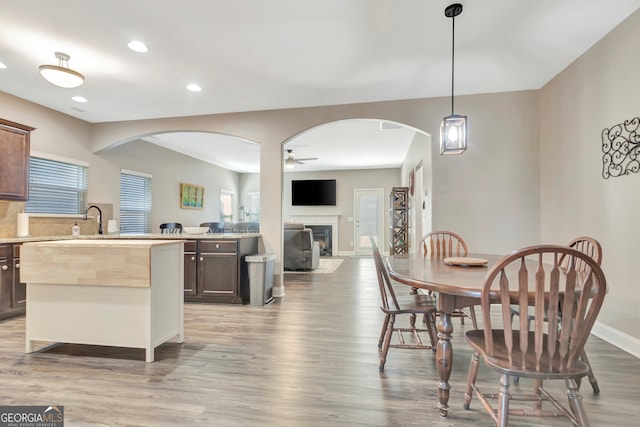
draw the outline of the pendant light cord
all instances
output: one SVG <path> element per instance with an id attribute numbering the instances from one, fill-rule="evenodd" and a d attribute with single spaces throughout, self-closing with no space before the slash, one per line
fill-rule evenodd
<path id="1" fill-rule="evenodd" d="M 452 16 L 452 57 L 451 82 L 452 80 L 451 89 L 451 108 L 452 112 L 451 115 L 454 115 L 454 62 L 455 54 L 454 56 L 455 46 L 455 16 L 456 15 Z"/>

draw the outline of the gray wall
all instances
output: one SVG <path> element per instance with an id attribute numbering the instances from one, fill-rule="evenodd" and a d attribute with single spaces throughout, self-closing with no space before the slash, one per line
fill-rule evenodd
<path id="1" fill-rule="evenodd" d="M 540 150 L 542 175 L 541 212 L 542 240 L 562 243 L 580 235 L 589 235 L 599 240 L 603 246 L 603 267 L 608 280 L 609 290 L 595 330 L 601 336 L 640 356 L 640 332 L 637 327 L 640 321 L 640 296 L 638 274 L 634 260 L 638 257 L 640 197 L 640 173 L 603 179 L 601 131 L 605 128 L 640 116 L 638 96 L 640 89 L 638 43 L 640 39 L 640 10 L 610 33 L 541 90 Z"/>
<path id="2" fill-rule="evenodd" d="M 158 232 L 160 224 L 166 222 L 178 222 L 185 226 L 197 226 L 203 222 L 220 221 L 220 215 L 219 193 L 221 189 L 229 190 L 233 192 L 236 198 L 236 208 L 241 200 L 240 178 L 239 174 L 175 152 L 141 140 L 136 140 L 119 146 L 103 153 L 99 157 L 111 163 L 118 169 L 126 169 L 152 175 L 152 232 Z M 205 187 L 203 209 L 181 209 L 180 204 L 179 188 L 181 183 L 200 185 Z M 116 217 L 119 210 L 119 202 L 113 206 Z M 237 209 L 235 213 L 237 219 Z"/>

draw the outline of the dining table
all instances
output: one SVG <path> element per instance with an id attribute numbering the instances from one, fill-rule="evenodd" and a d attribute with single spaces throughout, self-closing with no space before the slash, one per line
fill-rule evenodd
<path id="1" fill-rule="evenodd" d="M 455 310 L 479 304 L 482 291 L 482 284 L 489 268 L 497 262 L 503 255 L 471 253 L 461 259 L 454 257 L 454 261 L 441 256 L 431 256 L 420 253 L 411 253 L 407 254 L 394 254 L 386 258 L 387 269 L 391 278 L 400 283 L 413 287 L 438 293 L 437 306 L 439 317 L 437 326 L 438 338 L 436 353 L 437 369 L 439 378 L 438 389 L 438 407 L 441 417 L 447 417 L 449 408 L 448 404 L 450 388 L 449 379 L 452 371 L 453 351 L 451 340 L 453 329 L 451 315 Z"/>

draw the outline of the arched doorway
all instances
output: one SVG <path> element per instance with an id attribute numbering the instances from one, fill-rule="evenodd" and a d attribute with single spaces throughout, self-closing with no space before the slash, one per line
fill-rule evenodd
<path id="1" fill-rule="evenodd" d="M 431 165 L 430 136 L 422 131 L 400 123 L 378 119 L 349 119 L 330 122 L 308 129 L 286 140 L 283 144 L 283 221 L 308 219 L 311 223 L 323 218 L 336 223 L 339 231 L 336 251 L 332 251 L 334 255 L 369 255 L 371 249 L 368 237 L 372 224 L 376 224 L 377 230 L 373 233 L 380 236 L 382 242 L 388 242 L 388 201 L 387 196 L 392 186 L 409 186 L 409 172 L 420 166 L 421 176 L 428 175 L 420 183 L 420 192 L 414 193 L 413 234 L 431 226 L 422 222 L 424 218 L 431 218 L 431 214 L 425 215 L 423 210 L 431 205 L 424 202 L 425 193 L 423 189 L 431 185 L 431 167 L 425 169 L 423 165 Z M 306 179 L 337 179 L 338 198 L 336 206 L 296 207 L 291 204 L 291 181 Z M 383 194 L 380 204 L 374 207 L 375 213 L 361 207 L 371 206 L 379 197 L 374 197 L 376 193 Z M 293 152 L 295 163 L 292 168 L 287 168 L 287 161 Z"/>

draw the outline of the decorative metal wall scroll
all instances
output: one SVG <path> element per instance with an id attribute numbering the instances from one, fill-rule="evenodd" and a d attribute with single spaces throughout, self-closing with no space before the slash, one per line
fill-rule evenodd
<path id="1" fill-rule="evenodd" d="M 640 116 L 630 120 L 626 120 L 622 123 L 603 129 L 602 134 L 603 168 L 603 178 L 616 177 L 640 172 Z"/>

